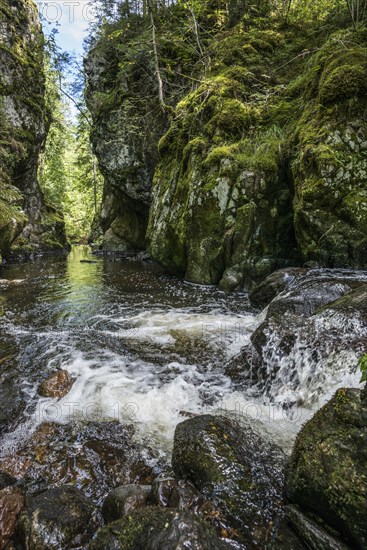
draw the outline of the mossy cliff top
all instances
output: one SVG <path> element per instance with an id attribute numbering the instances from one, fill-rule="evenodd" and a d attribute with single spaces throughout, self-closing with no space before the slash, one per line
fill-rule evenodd
<path id="1" fill-rule="evenodd" d="M 198 283 L 219 283 L 227 289 L 248 285 L 277 267 L 314 261 L 322 265 L 366 267 L 367 162 L 366 89 L 367 83 L 366 28 L 353 29 L 343 6 L 319 8 L 304 5 L 299 14 L 290 12 L 287 22 L 268 2 L 251 2 L 241 8 L 233 1 L 228 14 L 225 2 L 206 2 L 194 6 L 194 14 L 181 2 L 156 13 L 158 55 L 166 106 L 163 112 L 159 105 L 150 29 L 141 17 L 133 32 L 124 28 L 132 19 L 124 17 L 104 31 L 93 53 L 105 51 L 90 86 L 104 90 L 92 97 L 97 154 L 114 137 L 106 124 L 106 117 L 126 115 L 132 104 L 137 118 L 153 107 L 156 134 L 150 133 L 150 146 L 154 153 L 146 189 L 151 185 L 147 239 L 151 254 L 170 271 Z M 137 149 L 132 138 L 148 126 L 125 127 L 131 152 Z M 148 97 L 138 94 L 142 81 L 149 81 L 152 89 Z M 125 181 L 115 173 L 115 184 L 123 186 Z M 141 53 L 133 58 L 134 48 Z"/>

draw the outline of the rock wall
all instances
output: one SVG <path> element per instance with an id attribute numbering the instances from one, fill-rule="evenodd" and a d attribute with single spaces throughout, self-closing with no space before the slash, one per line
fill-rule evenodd
<path id="1" fill-rule="evenodd" d="M 254 9 L 251 1 L 245 15 L 235 1 L 232 13 L 224 15 L 220 24 L 209 26 L 218 14 L 208 0 L 199 28 L 206 27 L 199 39 L 204 61 L 197 60 L 183 70 L 166 46 L 173 36 L 182 45 L 182 39 L 176 29 L 162 23 L 158 36 L 159 58 L 170 109 L 164 114 L 159 108 L 152 53 L 141 45 L 133 63 L 121 58 L 121 51 L 131 47 L 132 42 L 121 29 L 116 43 L 116 27 L 109 30 L 109 41 L 104 35 L 90 55 L 89 104 L 94 120 L 94 140 L 96 152 L 107 181 L 102 217 L 106 248 L 112 236 L 126 248 L 126 241 L 138 248 L 148 248 L 150 254 L 170 272 L 196 283 L 219 284 L 226 290 L 250 286 L 276 269 L 312 261 L 322 266 L 364 268 L 367 264 L 367 117 L 364 98 L 367 90 L 366 30 L 336 29 L 331 22 L 328 33 L 320 32 L 312 45 L 308 29 L 283 25 L 267 13 L 266 2 Z M 172 9 L 186 31 L 184 42 L 189 51 L 195 36 L 186 32 L 190 15 L 180 2 Z M 189 91 L 178 84 L 181 73 L 190 75 Z M 133 43 L 152 42 L 143 32 Z M 103 56 L 96 55 L 107 42 L 111 50 Z M 176 59 L 184 59 L 187 51 L 183 48 Z M 102 100 L 103 109 L 98 111 L 95 104 Z M 169 94 L 173 86 L 180 92 Z"/>
<path id="2" fill-rule="evenodd" d="M 43 37 L 35 4 L 29 0 L 0 0 L 0 130 L 1 134 L 0 149 L 0 254 L 5 255 L 18 252 L 30 253 L 39 251 L 60 249 L 66 246 L 63 217 L 50 206 L 46 205 L 37 181 L 38 159 L 44 145 L 47 132 L 48 118 L 45 102 L 45 91 L 43 61 Z"/>
<path id="3" fill-rule="evenodd" d="M 87 105 L 93 117 L 92 141 L 105 182 L 103 202 L 100 223 L 104 234 L 103 245 L 104 250 L 113 252 L 132 253 L 146 248 L 145 236 L 148 220 L 151 182 L 158 159 L 157 143 L 167 124 L 166 116 L 160 108 L 155 91 L 154 69 L 147 55 L 146 46 L 135 44 L 132 37 L 131 54 L 127 43 L 125 52 L 120 48 L 121 40 L 118 34 L 115 40 L 101 41 L 91 50 L 84 64 L 89 79 L 86 94 Z"/>

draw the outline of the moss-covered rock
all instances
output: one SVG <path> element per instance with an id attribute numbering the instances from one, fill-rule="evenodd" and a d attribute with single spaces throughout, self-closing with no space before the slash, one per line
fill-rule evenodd
<path id="1" fill-rule="evenodd" d="M 253 547 L 263 547 L 271 537 L 276 524 L 277 515 L 281 512 L 283 470 L 285 462 L 285 457 L 280 449 L 263 440 L 252 428 L 239 426 L 236 422 L 225 417 L 217 417 L 206 415 L 190 419 L 178 425 L 175 432 L 172 463 L 176 476 L 190 481 L 222 512 L 231 528 L 236 531 L 240 540 L 244 540 Z"/>
<path id="2" fill-rule="evenodd" d="M 367 123 L 365 101 L 367 75 L 366 48 L 361 33 L 356 35 L 346 49 L 343 44 L 350 37 L 347 31 L 330 38 L 313 60 L 314 71 L 309 75 L 315 85 L 313 90 L 307 89 L 307 103 L 294 133 L 296 152 L 293 164 L 296 194 L 294 204 L 295 229 L 300 252 L 305 261 L 315 260 L 323 265 L 351 267 L 366 267 L 367 159 Z"/>
<path id="3" fill-rule="evenodd" d="M 97 526 L 94 517 L 94 508 L 91 502 L 86 499 L 81 492 L 71 486 L 66 486 L 48 490 L 36 496 L 27 499 L 25 508 L 20 517 L 16 535 L 23 548 L 30 550 L 58 550 L 83 546 L 90 538 Z"/>
<path id="4" fill-rule="evenodd" d="M 0 130 L 1 134 L 0 149 L 0 254 L 9 255 L 12 243 L 18 238 L 15 247 L 17 251 L 30 253 L 39 251 L 60 249 L 66 246 L 66 240 L 62 216 L 50 206 L 46 205 L 37 181 L 38 157 L 44 145 L 49 115 L 46 111 L 43 58 L 43 36 L 35 4 L 27 0 L 17 0 L 13 2 L 0 0 L 1 19 L 0 42 Z"/>
<path id="5" fill-rule="evenodd" d="M 93 542 L 89 545 L 90 550 L 142 550 L 178 550 L 182 548 L 195 548 L 195 550 L 224 550 L 232 546 L 220 539 L 216 534 L 214 529 L 202 520 L 187 512 L 168 511 L 157 507 L 150 507 L 141 512 L 132 514 L 121 520 L 116 521 L 101 529 Z"/>
<path id="6" fill-rule="evenodd" d="M 335 395 L 304 427 L 298 437 L 292 455 L 286 481 L 286 488 L 289 499 L 307 512 L 312 512 L 321 518 L 335 530 L 343 535 L 348 542 L 358 548 L 365 548 L 367 541 L 367 481 L 366 472 L 367 450 L 367 412 L 366 403 L 361 400 L 361 390 L 341 389 Z"/>

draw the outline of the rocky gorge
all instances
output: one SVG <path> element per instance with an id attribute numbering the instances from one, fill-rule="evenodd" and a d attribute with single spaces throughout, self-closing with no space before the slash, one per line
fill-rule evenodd
<path id="1" fill-rule="evenodd" d="M 86 99 L 91 118 L 91 140 L 105 181 L 99 221 L 101 236 L 92 248 L 74 246 L 68 256 L 44 254 L 69 249 L 62 214 L 48 202 L 39 182 L 39 163 L 52 117 L 48 109 L 44 67 L 44 37 L 32 0 L 0 0 L 0 252 L 5 261 L 0 268 L 0 549 L 218 550 L 223 549 L 364 549 L 367 545 L 367 395 L 366 376 L 367 328 L 366 214 L 367 210 L 366 26 L 352 26 L 344 11 L 329 9 L 315 21 L 284 20 L 267 1 L 166 2 L 165 6 L 122 7 L 113 21 L 104 20 L 85 57 Z"/>

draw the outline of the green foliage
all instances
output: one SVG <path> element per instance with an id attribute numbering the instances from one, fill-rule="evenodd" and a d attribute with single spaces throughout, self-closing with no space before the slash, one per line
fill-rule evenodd
<path id="1" fill-rule="evenodd" d="M 367 354 L 366 354 L 362 356 L 359 361 L 359 367 L 361 371 L 362 374 L 360 382 L 363 383 L 363 382 L 367 382 Z"/>
<path id="2" fill-rule="evenodd" d="M 327 78 L 320 89 L 320 99 L 321 103 L 326 104 L 336 103 L 356 97 L 364 96 L 367 92 L 367 71 L 363 66 L 357 65 L 342 65 L 342 66 L 335 68 Z"/>
<path id="3" fill-rule="evenodd" d="M 93 220 L 102 198 L 102 178 L 97 168 L 95 158 L 92 152 L 89 136 L 90 129 L 85 117 L 81 113 L 77 125 L 71 121 L 67 106 L 60 96 L 57 84 L 59 74 L 48 65 L 47 70 L 47 101 L 49 112 L 53 114 L 44 152 L 41 158 L 39 173 L 39 181 L 47 202 L 62 212 L 64 216 L 67 236 L 73 242 L 87 242 Z"/>

